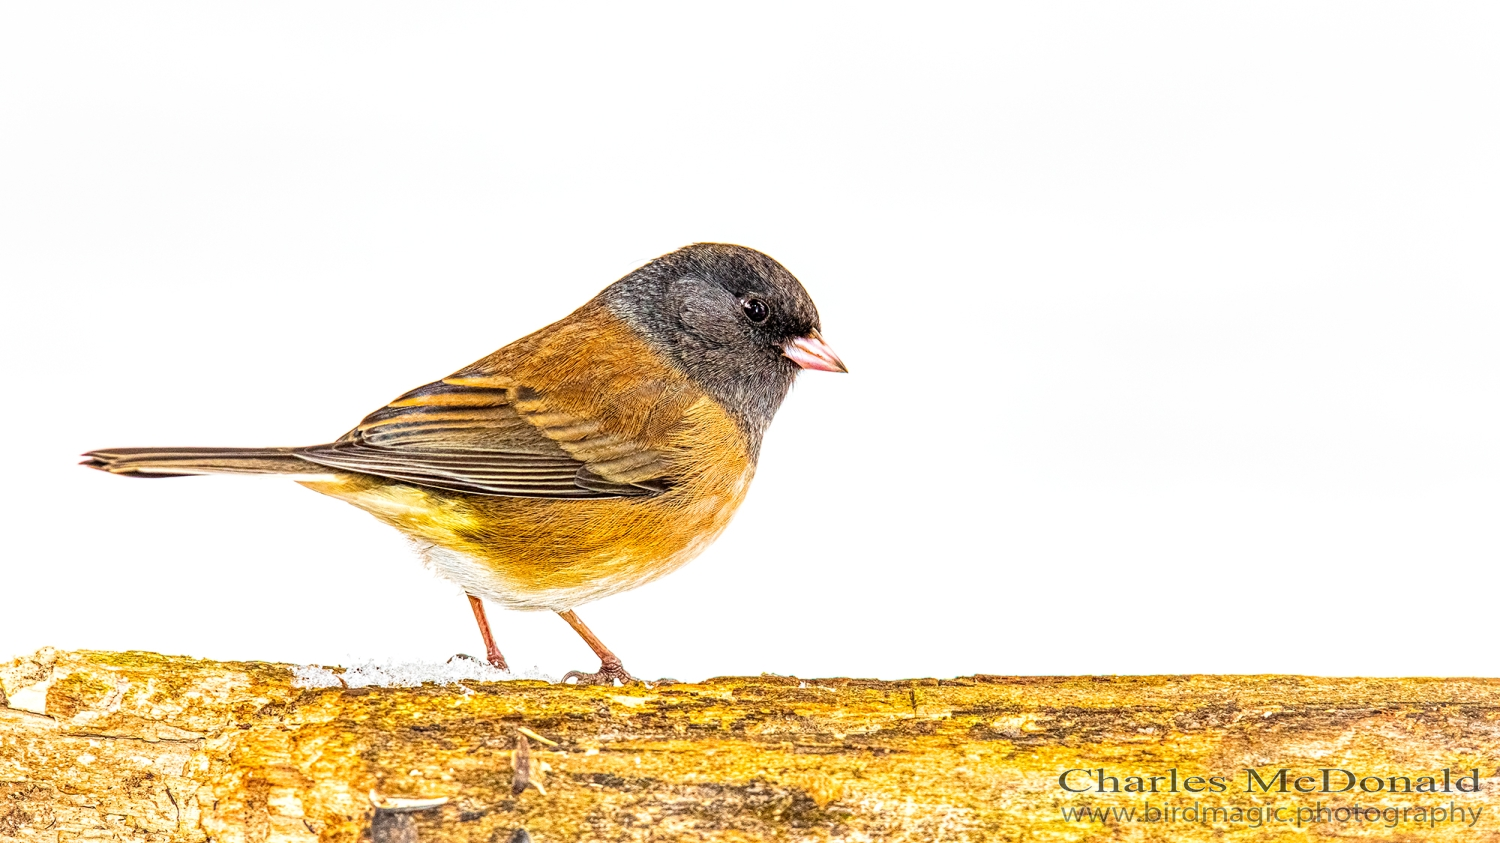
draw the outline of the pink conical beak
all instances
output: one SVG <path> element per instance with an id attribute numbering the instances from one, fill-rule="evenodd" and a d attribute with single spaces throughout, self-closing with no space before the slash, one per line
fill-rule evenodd
<path id="1" fill-rule="evenodd" d="M 792 339 L 783 346 L 783 354 L 802 368 L 825 371 L 848 373 L 847 367 L 823 340 L 817 330 L 813 330 L 808 335 Z"/>

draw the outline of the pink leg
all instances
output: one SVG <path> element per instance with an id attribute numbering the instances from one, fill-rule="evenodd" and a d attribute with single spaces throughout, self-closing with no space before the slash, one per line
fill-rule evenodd
<path id="1" fill-rule="evenodd" d="M 508 666 L 502 654 L 494 642 L 490 626 L 488 622 L 482 600 L 474 595 L 468 594 L 468 599 L 483 639 L 486 649 L 488 662 L 495 667 L 508 671 Z"/>
<path id="2" fill-rule="evenodd" d="M 572 670 L 562 678 L 562 683 L 567 685 L 569 678 L 575 678 L 580 685 L 605 685 L 612 686 L 617 679 L 622 685 L 639 681 L 624 670 L 621 662 L 585 624 L 577 616 L 573 610 L 558 613 L 585 641 L 601 660 L 600 670 L 592 675 Z"/>

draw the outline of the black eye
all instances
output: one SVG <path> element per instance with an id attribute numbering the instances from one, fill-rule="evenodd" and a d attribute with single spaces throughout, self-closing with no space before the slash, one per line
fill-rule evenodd
<path id="1" fill-rule="evenodd" d="M 769 315 L 769 306 L 764 302 L 757 298 L 747 298 L 742 304 L 743 311 L 752 322 L 758 324 L 765 322 Z"/>

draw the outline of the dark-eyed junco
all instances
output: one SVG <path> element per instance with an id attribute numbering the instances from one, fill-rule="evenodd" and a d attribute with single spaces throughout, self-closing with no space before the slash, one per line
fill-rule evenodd
<path id="1" fill-rule="evenodd" d="M 817 309 L 800 283 L 780 263 L 753 249 L 725 244 L 696 244 L 658 258 L 617 281 L 572 314 L 440 380 L 412 390 L 366 417 L 355 429 L 329 444 L 297 448 L 128 448 L 91 451 L 84 465 L 126 476 L 159 477 L 204 474 L 289 474 L 314 490 L 356 505 L 411 537 L 435 571 L 465 588 L 493 665 L 507 666 L 491 635 L 481 599 L 515 609 L 557 611 L 602 659 L 598 673 L 567 675 L 583 684 L 633 680 L 618 658 L 576 617 L 574 607 L 652 581 L 693 559 L 721 533 L 743 498 L 754 473 L 763 434 L 800 369 L 848 371 L 820 336 Z"/>

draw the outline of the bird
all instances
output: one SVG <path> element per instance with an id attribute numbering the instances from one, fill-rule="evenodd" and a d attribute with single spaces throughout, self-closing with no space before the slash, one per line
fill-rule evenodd
<path id="1" fill-rule="evenodd" d="M 432 571 L 464 589 L 492 666 L 509 670 L 486 618 L 485 601 L 513 610 L 556 612 L 601 659 L 597 672 L 569 671 L 560 681 L 584 686 L 639 682 L 576 614 L 577 607 L 651 582 L 696 558 L 722 533 L 745 496 L 759 460 L 763 435 L 802 370 L 849 371 L 822 336 L 819 313 L 803 285 L 783 265 L 760 251 L 732 244 L 697 243 L 658 257 L 614 282 L 569 315 L 439 380 L 405 392 L 326 445 L 275 448 L 147 447 L 101 449 L 84 453 L 84 466 L 127 477 L 284 474 L 307 488 L 352 504 L 408 536 Z"/>

